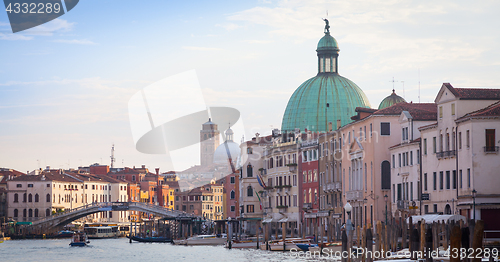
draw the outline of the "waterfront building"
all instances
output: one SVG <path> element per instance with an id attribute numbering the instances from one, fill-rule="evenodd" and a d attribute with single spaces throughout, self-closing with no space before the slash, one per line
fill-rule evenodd
<path id="1" fill-rule="evenodd" d="M 19 176 L 25 175 L 27 175 L 23 173 L 13 169 L 5 168 L 0 168 L 0 222 L 1 220 L 4 224 L 6 220 L 7 222 L 7 209 L 8 205 L 7 198 L 7 181 L 11 180 Z"/>
<path id="2" fill-rule="evenodd" d="M 229 194 L 229 199 L 235 199 L 239 194 L 239 205 L 241 210 L 242 210 L 240 218 L 241 225 L 243 232 L 248 235 L 254 235 L 256 234 L 263 216 L 267 216 L 262 200 L 265 200 L 264 187 L 267 183 L 264 179 L 265 175 L 262 157 L 265 147 L 270 145 L 272 137 L 270 136 L 262 137 L 257 133 L 255 137 L 250 140 L 245 142 L 240 145 L 241 151 L 241 167 L 238 187 L 238 191 L 231 191 Z M 237 182 L 235 178 L 231 180 Z"/>
<path id="3" fill-rule="evenodd" d="M 329 128 L 329 132 L 321 134 L 318 139 L 319 147 L 319 161 L 318 165 L 319 179 L 319 195 L 320 205 L 318 215 L 320 218 L 320 224 L 324 226 L 328 240 L 341 239 L 340 230 L 342 223 L 342 181 L 340 164 L 342 158 L 340 149 L 335 141 L 338 141 L 337 132 L 333 132 L 331 125 Z"/>
<path id="4" fill-rule="evenodd" d="M 307 132 L 306 135 L 307 138 L 300 143 L 298 159 L 299 183 L 299 205 L 302 207 L 301 212 L 301 220 L 306 234 L 320 236 L 317 231 L 320 227 L 318 212 L 320 204 L 319 197 L 318 163 L 318 134 L 316 133 Z"/>
<path id="5" fill-rule="evenodd" d="M 299 148 L 301 141 L 300 134 L 288 133 L 279 134 L 278 130 L 273 130 L 272 140 L 270 144 L 265 146 L 262 158 L 263 164 L 263 179 L 266 184 L 263 195 L 264 211 L 263 223 L 271 223 L 272 230 L 268 232 L 273 232 L 277 234 L 281 231 L 284 223 L 290 235 L 297 235 L 302 226 L 301 211 L 301 207 L 299 204 L 299 195 L 303 193 L 299 190 L 299 181 L 297 164 L 299 160 Z"/>
<path id="6" fill-rule="evenodd" d="M 401 133 L 399 127 L 399 119 L 403 111 L 408 111 L 414 118 L 412 122 L 415 126 L 423 125 L 421 121 L 429 121 L 435 118 L 436 110 L 435 104 L 401 102 L 380 110 L 361 108 L 356 109 L 357 115 L 351 118 L 355 121 L 343 126 L 337 131 L 338 145 L 342 153 L 341 165 L 342 179 L 343 207 L 348 201 L 352 207 L 351 218 L 353 224 L 361 226 L 372 225 L 377 221 L 384 221 L 391 211 L 391 162 L 395 162 L 391 158 L 389 146 L 401 143 Z M 344 211 L 343 217 L 345 222 L 346 215 Z"/>
<path id="7" fill-rule="evenodd" d="M 400 217 L 406 218 L 411 215 L 419 215 L 421 207 L 420 195 L 421 189 L 421 181 L 428 178 L 422 177 L 421 168 L 421 141 L 419 128 L 434 122 L 435 114 L 418 114 L 418 112 L 413 112 L 413 116 L 409 111 L 403 111 L 400 115 L 399 119 L 394 129 L 396 132 L 400 133 L 401 140 L 395 145 L 393 145 L 389 148 L 391 157 L 391 207 L 392 215 L 397 215 Z"/>
<path id="8" fill-rule="evenodd" d="M 460 214 L 470 219 L 481 219 L 485 221 L 485 230 L 499 230 L 495 219 L 500 213 L 500 197 L 498 193 L 500 183 L 496 176 L 496 170 L 500 169 L 498 154 L 500 130 L 500 89 L 472 88 L 454 88 L 450 83 L 444 83 L 438 93 L 435 102 L 438 108 L 438 114 L 434 123 L 420 128 L 423 150 L 422 155 L 424 183 L 423 190 L 425 198 L 422 202 L 424 213 Z"/>

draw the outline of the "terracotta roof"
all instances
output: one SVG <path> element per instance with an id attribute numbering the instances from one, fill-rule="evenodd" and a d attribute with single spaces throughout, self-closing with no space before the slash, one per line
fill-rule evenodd
<path id="1" fill-rule="evenodd" d="M 378 109 L 367 108 L 363 107 L 356 107 L 355 111 L 358 112 L 362 112 L 373 113 L 377 111 Z"/>
<path id="2" fill-rule="evenodd" d="M 458 118 L 456 121 L 464 120 L 470 118 L 479 117 L 483 117 L 500 116 L 500 101 L 497 102 L 492 104 L 484 108 L 467 114 L 462 117 Z"/>
<path id="3" fill-rule="evenodd" d="M 0 183 L 6 183 L 6 182 L 10 175 L 11 179 L 12 178 L 20 176 L 26 175 L 26 174 L 13 169 L 0 168 L 0 177 L 1 175 Z"/>
<path id="4" fill-rule="evenodd" d="M 449 83 L 443 83 L 443 85 L 447 87 L 454 95 L 460 99 L 465 100 L 500 100 L 500 89 L 480 88 L 455 88 Z"/>
<path id="5" fill-rule="evenodd" d="M 52 181 L 71 182 L 82 182 L 70 176 L 64 174 L 52 173 L 48 172 L 40 175 L 30 175 L 20 176 L 13 179 L 10 181 Z"/>
<path id="6" fill-rule="evenodd" d="M 126 167 L 125 168 L 125 169 L 118 172 L 112 173 L 115 174 L 143 174 L 146 172 L 143 172 L 133 169 Z"/>
<path id="7" fill-rule="evenodd" d="M 437 105 L 434 103 L 414 103 L 400 102 L 389 107 L 376 111 L 373 115 L 400 115 L 404 111 L 408 111 L 412 116 L 414 120 L 437 120 Z"/>

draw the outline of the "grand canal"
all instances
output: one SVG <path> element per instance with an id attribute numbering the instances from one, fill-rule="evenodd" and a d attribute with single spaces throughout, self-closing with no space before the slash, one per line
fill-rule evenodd
<path id="1" fill-rule="evenodd" d="M 190 261 L 194 262 L 203 261 L 215 261 L 219 262 L 228 261 L 234 262 L 245 261 L 251 262 L 270 261 L 306 261 L 306 259 L 297 258 L 289 252 L 275 252 L 263 251 L 252 249 L 235 249 L 229 250 L 221 246 L 175 246 L 170 244 L 156 243 L 129 243 L 127 238 L 120 238 L 116 239 L 93 239 L 88 247 L 69 247 L 70 239 L 25 240 L 11 240 L 0 243 L 0 261 L 4 262 L 19 261 L 121 261 Z"/>

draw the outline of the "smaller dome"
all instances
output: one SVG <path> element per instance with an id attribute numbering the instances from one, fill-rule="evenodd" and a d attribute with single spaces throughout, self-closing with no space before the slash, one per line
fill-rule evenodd
<path id="1" fill-rule="evenodd" d="M 383 99 L 378 108 L 379 110 L 382 109 L 389 107 L 397 103 L 404 102 L 406 102 L 406 100 L 396 94 L 394 89 L 393 88 L 393 93 L 385 98 Z"/>
<path id="2" fill-rule="evenodd" d="M 325 36 L 322 37 L 318 43 L 316 52 L 317 51 L 330 50 L 339 50 L 337 42 L 334 37 L 331 36 L 330 33 L 325 33 Z"/>
<path id="3" fill-rule="evenodd" d="M 226 141 L 218 146 L 214 153 L 213 160 L 214 164 L 228 164 L 228 154 L 227 150 L 229 150 L 229 153 L 231 157 L 232 162 L 236 162 L 240 155 L 240 148 L 238 144 L 232 141 Z"/>

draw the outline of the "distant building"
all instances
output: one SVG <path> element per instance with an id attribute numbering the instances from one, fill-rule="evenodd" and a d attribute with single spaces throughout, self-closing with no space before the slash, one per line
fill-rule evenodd
<path id="1" fill-rule="evenodd" d="M 219 145 L 219 139 L 220 133 L 217 124 L 213 123 L 209 117 L 208 122 L 204 123 L 200 132 L 200 166 L 207 166 L 213 164 L 213 158 L 215 150 Z"/>

